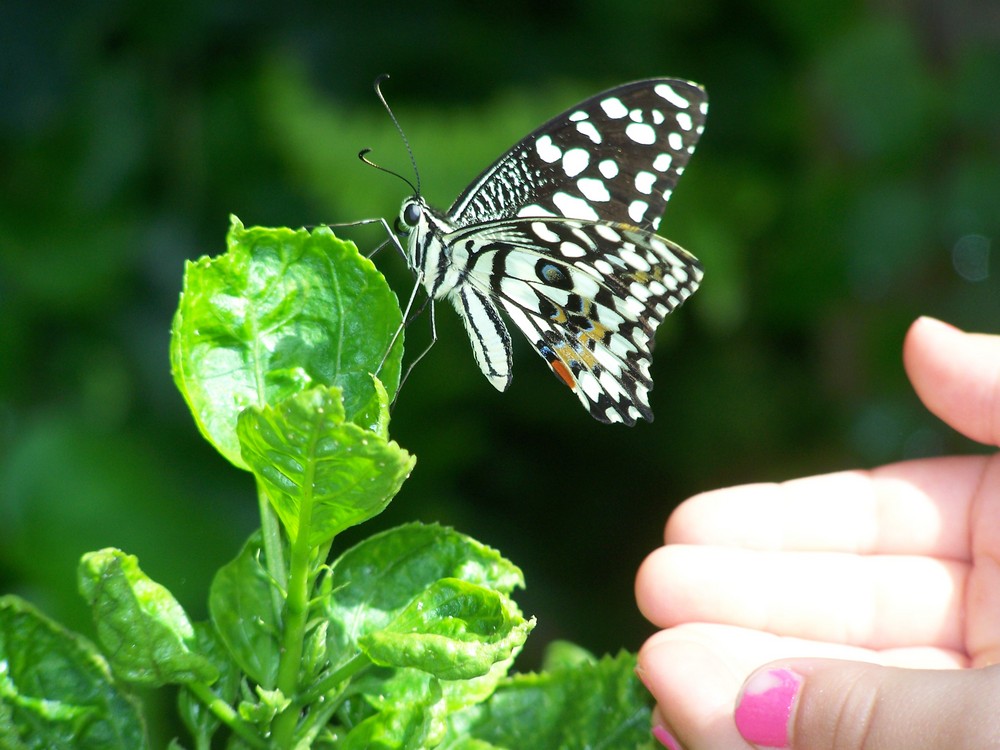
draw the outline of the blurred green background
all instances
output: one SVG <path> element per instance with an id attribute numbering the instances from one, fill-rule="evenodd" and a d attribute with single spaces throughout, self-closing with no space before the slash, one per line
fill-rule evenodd
<path id="1" fill-rule="evenodd" d="M 256 522 L 252 483 L 204 445 L 170 379 L 166 346 L 185 259 L 223 252 L 229 212 L 252 224 L 300 226 L 396 214 L 406 186 L 356 160 L 364 146 L 378 162 L 409 175 L 408 156 L 370 87 L 378 73 L 393 74 L 383 88 L 413 145 L 427 198 L 443 209 L 494 157 L 542 121 L 600 89 L 640 77 L 671 74 L 705 84 L 711 100 L 707 131 L 664 216 L 663 232 L 702 258 L 707 273 L 702 290 L 661 328 L 653 371 L 655 423 L 629 429 L 595 423 L 522 341 L 516 345 L 514 387 L 499 395 L 478 372 L 463 329 L 447 307 L 438 316 L 441 340 L 408 381 L 394 413 L 393 436 L 418 456 L 417 470 L 378 524 L 441 520 L 499 548 L 525 569 L 529 587 L 518 599 L 539 620 L 524 665 L 552 638 L 570 638 L 596 651 L 635 649 L 651 631 L 632 603 L 633 571 L 658 540 L 673 504 L 702 489 L 980 448 L 958 438 L 923 410 L 907 385 L 899 357 L 903 334 L 914 317 L 928 313 L 969 329 L 1000 333 L 1000 17 L 995 3 L 974 0 L 880 3 L 755 0 L 470 3 L 445 0 L 413 2 L 38 2 L 7 0 L 0 32 L 0 591 L 21 593 L 70 625 L 89 633 L 89 621 L 75 592 L 75 562 L 84 551 L 113 544 L 130 552 L 199 619 L 213 569 L 232 556 Z M 385 251 L 376 260 L 402 298 L 413 283 L 401 259 Z M 425 319 L 411 328 L 412 355 L 428 338 Z M 382 237 L 359 230 L 350 235 L 369 250 Z"/>

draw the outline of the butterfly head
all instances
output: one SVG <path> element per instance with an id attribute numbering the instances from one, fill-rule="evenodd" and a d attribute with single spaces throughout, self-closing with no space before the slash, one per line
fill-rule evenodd
<path id="1" fill-rule="evenodd" d="M 406 251 L 408 266 L 426 281 L 430 280 L 426 276 L 429 255 L 434 256 L 440 252 L 445 252 L 446 243 L 442 237 L 454 229 L 446 217 L 436 211 L 418 194 L 414 194 L 403 202 L 395 224 L 396 232 L 406 238 Z"/>
<path id="2" fill-rule="evenodd" d="M 404 201 L 402 205 L 399 217 L 396 222 L 396 231 L 400 234 L 407 236 L 418 226 L 423 217 L 424 209 L 423 201 L 416 195 Z"/>

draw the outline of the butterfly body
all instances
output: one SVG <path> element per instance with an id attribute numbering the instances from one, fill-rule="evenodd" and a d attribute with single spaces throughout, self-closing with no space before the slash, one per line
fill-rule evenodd
<path id="1" fill-rule="evenodd" d="M 436 211 L 418 194 L 403 202 L 399 224 L 408 235 L 405 250 L 408 264 L 432 300 L 448 299 L 464 322 L 478 366 L 496 388 L 504 391 L 511 383 L 511 341 L 504 314 L 519 328 L 561 382 L 573 390 L 592 416 L 601 421 L 634 424 L 638 418 L 653 419 L 648 399 L 652 384 L 649 368 L 654 333 L 661 320 L 696 290 L 703 272 L 695 257 L 655 232 L 665 205 L 703 129 L 707 100 L 701 86 L 673 79 L 653 79 L 620 86 L 586 100 L 539 127 L 504 154 L 465 190 L 447 212 Z"/>

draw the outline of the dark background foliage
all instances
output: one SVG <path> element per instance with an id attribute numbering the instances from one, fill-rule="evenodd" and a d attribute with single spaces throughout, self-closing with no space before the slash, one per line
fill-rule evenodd
<path id="1" fill-rule="evenodd" d="M 500 395 L 478 373 L 459 322 L 445 307 L 438 316 L 441 341 L 413 373 L 395 409 L 392 434 L 419 457 L 416 472 L 378 524 L 439 519 L 501 549 L 524 569 L 530 586 L 519 601 L 540 620 L 524 665 L 535 665 L 540 645 L 563 636 L 598 651 L 637 648 L 651 630 L 634 608 L 631 585 L 636 566 L 657 543 L 672 505 L 701 489 L 980 448 L 958 438 L 922 409 L 906 383 L 899 356 L 903 334 L 916 315 L 931 314 L 967 328 L 1000 333 L 1000 288 L 995 247 L 1000 237 L 1000 12 L 992 0 L 890 0 L 834 3 L 769 0 L 466 3 L 442 0 L 416 2 L 36 2 L 9 0 L 0 23 L 0 589 L 21 593 L 72 626 L 90 632 L 73 576 L 80 553 L 110 544 L 126 549 L 200 618 L 212 570 L 232 556 L 255 522 L 253 486 L 204 445 L 169 377 L 166 342 L 185 259 L 221 252 L 230 211 L 251 224 L 296 226 L 395 215 L 407 186 L 356 161 L 359 148 L 406 175 L 411 167 L 398 135 L 370 89 L 376 74 L 390 72 L 385 92 L 413 144 L 427 197 L 443 208 L 502 150 L 552 114 L 605 87 L 640 77 L 670 75 L 698 80 L 710 91 L 707 132 L 667 211 L 662 231 L 705 261 L 704 288 L 661 328 L 654 370 L 656 423 L 628 429 L 594 423 L 522 341 L 516 346 L 514 387 Z M 402 298 L 412 283 L 401 259 L 385 251 L 376 260 Z M 427 341 L 426 319 L 410 329 L 412 355 Z M 381 241 L 376 232 L 351 234 L 366 249 Z"/>

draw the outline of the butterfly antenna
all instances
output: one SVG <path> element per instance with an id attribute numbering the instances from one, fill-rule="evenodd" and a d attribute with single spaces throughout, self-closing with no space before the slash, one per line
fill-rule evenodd
<path id="1" fill-rule="evenodd" d="M 399 122 L 387 102 L 381 90 L 381 83 L 385 80 L 389 78 L 389 74 L 382 74 L 375 80 L 374 87 L 376 93 L 400 135 L 407 151 L 413 168 L 416 180 L 415 194 L 420 196 L 420 176 L 415 157 L 410 144 Z"/>
<path id="2" fill-rule="evenodd" d="M 361 161 L 370 166 L 378 170 L 396 177 L 405 182 L 413 191 L 415 195 L 419 195 L 419 187 L 414 185 L 410 180 L 398 173 L 382 166 L 374 162 L 367 157 L 367 154 L 371 152 L 371 148 L 365 148 L 359 152 L 358 156 Z"/>

